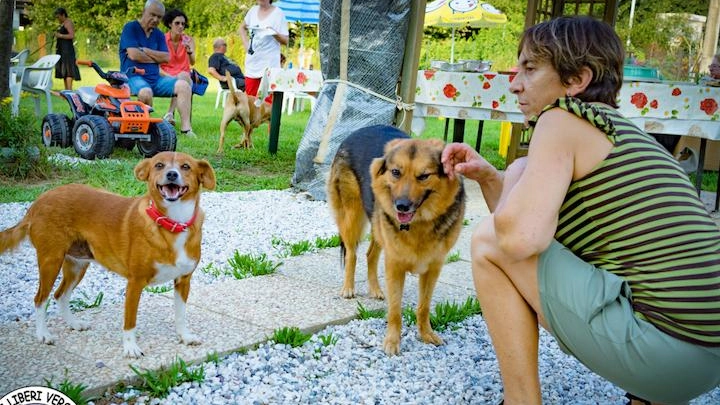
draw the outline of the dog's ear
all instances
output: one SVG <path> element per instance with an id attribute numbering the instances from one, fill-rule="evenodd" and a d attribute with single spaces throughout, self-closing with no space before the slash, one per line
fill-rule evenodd
<path id="1" fill-rule="evenodd" d="M 384 174 L 387 170 L 386 161 L 384 157 L 374 158 L 371 164 L 369 170 L 371 177 L 373 180 L 378 177 Z"/>
<path id="2" fill-rule="evenodd" d="M 140 181 L 147 182 L 149 178 L 151 159 L 149 158 L 145 158 L 138 163 L 135 167 L 134 170 L 135 177 Z"/>
<path id="3" fill-rule="evenodd" d="M 216 178 L 214 170 L 208 161 L 204 160 L 199 160 L 197 161 L 200 174 L 199 179 L 203 187 L 208 190 L 214 190 L 216 186 Z"/>

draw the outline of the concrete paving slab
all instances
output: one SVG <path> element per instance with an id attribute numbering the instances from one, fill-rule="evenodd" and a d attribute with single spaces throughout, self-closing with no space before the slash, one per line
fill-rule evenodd
<path id="1" fill-rule="evenodd" d="M 0 372 L 0 387 L 9 390 L 20 387 L 19 382 L 42 383 L 45 376 L 54 377 L 55 383 L 65 380 L 65 369 L 69 371 L 67 378 L 72 381 L 79 381 L 95 390 L 115 385 L 118 381 L 132 378 L 136 375 L 128 366 L 132 365 L 139 369 L 158 369 L 180 358 L 189 363 L 204 362 L 210 354 L 224 354 L 263 341 L 271 331 L 192 304 L 188 306 L 188 324 L 191 331 L 201 339 L 202 344 L 190 346 L 179 343 L 175 331 L 173 301 L 167 297 L 149 295 L 142 298 L 139 310 L 136 331 L 139 345 L 146 355 L 138 359 L 123 358 L 121 338 L 124 308 L 119 304 L 77 314 L 80 318 L 91 323 L 92 329 L 85 331 L 71 331 L 62 319 L 52 318 L 48 323 L 49 330 L 58 336 L 57 345 L 49 346 L 36 342 L 34 336 L 34 321 L 20 328 L 3 325 L 1 343 L 6 349 L 0 355 L 1 364 L 19 364 L 17 369 Z M 20 359 L 12 359 L 12 353 L 20 354 Z"/>
<path id="2" fill-rule="evenodd" d="M 105 381 L 112 381 L 117 377 L 111 370 L 104 368 L 98 368 L 94 362 L 64 350 L 66 337 L 64 333 L 57 333 L 59 325 L 50 322 L 52 330 L 58 337 L 57 345 L 47 345 L 38 342 L 35 337 L 35 328 L 34 321 L 24 321 L 0 326 L 0 345 L 2 349 L 0 353 L 0 396 L 17 388 L 34 385 L 47 386 L 46 379 L 56 385 L 65 380 L 83 383 L 90 386 L 100 385 Z"/>
<path id="3" fill-rule="evenodd" d="M 273 331 L 283 327 L 295 327 L 309 331 L 317 330 L 331 323 L 346 322 L 355 317 L 357 312 L 357 303 L 359 299 L 366 307 L 375 307 L 380 304 L 376 300 L 361 298 L 348 300 L 339 296 L 337 289 L 280 274 L 273 274 L 241 280 L 232 280 L 207 286 L 198 287 L 195 292 L 204 297 L 203 301 L 196 304 L 206 309 L 222 313 L 229 317 Z"/>

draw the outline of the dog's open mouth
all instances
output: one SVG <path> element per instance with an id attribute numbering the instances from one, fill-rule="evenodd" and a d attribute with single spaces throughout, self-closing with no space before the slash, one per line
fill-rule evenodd
<path id="1" fill-rule="evenodd" d="M 188 186 L 180 186 L 173 183 L 161 185 L 157 186 L 160 193 L 165 200 L 170 201 L 175 201 L 182 197 L 188 190 Z"/>
<path id="2" fill-rule="evenodd" d="M 414 212 L 396 212 L 397 217 L 398 221 L 402 224 L 405 224 L 410 223 L 414 216 Z"/>

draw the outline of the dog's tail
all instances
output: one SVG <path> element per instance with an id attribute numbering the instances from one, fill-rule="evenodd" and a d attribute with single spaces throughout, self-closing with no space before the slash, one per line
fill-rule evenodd
<path id="1" fill-rule="evenodd" d="M 16 248 L 26 237 L 28 233 L 30 225 L 25 219 L 16 225 L 1 232 L 0 233 L 0 254 L 8 250 Z"/>
<path id="2" fill-rule="evenodd" d="M 229 92 L 231 96 L 234 100 L 234 104 L 236 104 L 239 102 L 240 98 L 235 87 L 235 82 L 234 78 L 230 75 L 229 71 L 226 70 L 225 75 L 227 81 Z"/>

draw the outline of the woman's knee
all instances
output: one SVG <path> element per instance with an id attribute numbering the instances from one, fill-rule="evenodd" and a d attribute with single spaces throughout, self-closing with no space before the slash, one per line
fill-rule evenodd
<path id="1" fill-rule="evenodd" d="M 498 269 L 494 264 L 492 259 L 498 250 L 494 229 L 493 219 L 492 215 L 483 220 L 474 230 L 471 239 L 471 253 L 473 272 L 475 277 L 486 277 L 488 272 L 491 274 L 497 273 Z"/>

